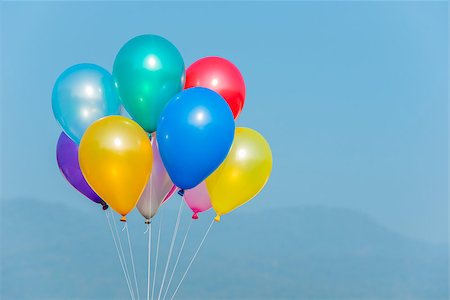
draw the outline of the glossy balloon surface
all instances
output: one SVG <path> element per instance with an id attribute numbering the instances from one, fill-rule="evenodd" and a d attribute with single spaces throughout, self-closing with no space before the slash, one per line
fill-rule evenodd
<path id="1" fill-rule="evenodd" d="M 153 161 L 152 172 L 145 189 L 140 198 L 137 204 L 137 207 L 142 216 L 146 219 L 149 220 L 156 214 L 161 204 L 166 198 L 172 190 L 174 186 L 161 160 L 157 143 L 154 137 L 151 142 L 152 143 Z"/>
<path id="2" fill-rule="evenodd" d="M 69 183 L 76 189 L 85 196 L 94 202 L 99 203 L 103 202 L 101 198 L 96 194 L 88 184 L 85 179 L 82 173 L 79 165 L 78 154 L 78 145 L 73 141 L 62 131 L 58 140 L 56 153 L 58 166 L 62 174 Z"/>
<path id="3" fill-rule="evenodd" d="M 233 116 L 228 106 L 220 95 L 206 88 L 197 87 L 182 91 L 167 105 L 161 116 L 156 135 L 162 160 L 170 177 L 175 185 L 182 189 L 191 189 L 200 183 L 220 165 L 225 158 L 232 144 L 235 126 Z"/>
<path id="4" fill-rule="evenodd" d="M 181 54 L 173 44 L 166 39 L 160 36 L 147 34 L 135 37 L 127 42 L 120 50 L 115 59 L 113 69 L 113 75 L 122 104 L 133 119 L 143 127 L 146 132 L 155 132 L 158 120 L 162 111 L 171 98 L 179 92 L 183 88 L 185 76 L 185 67 Z"/>
<path id="5" fill-rule="evenodd" d="M 268 180 L 272 169 L 272 153 L 269 145 L 262 135 L 253 129 L 240 127 L 236 131 L 232 147 L 226 159 L 206 180 L 206 184 L 211 200 L 212 205 L 218 216 L 217 220 L 219 220 L 221 215 L 228 213 L 252 199 L 255 195 L 259 193 Z"/>
<path id="6" fill-rule="evenodd" d="M 114 83 L 111 74 L 102 67 L 92 64 L 79 64 L 66 69 L 58 78 L 55 83 L 52 94 L 52 107 L 54 115 L 56 119 L 66 134 L 74 141 L 78 144 L 87 128 L 95 121 L 105 116 L 112 115 L 118 115 L 120 112 L 120 102 L 114 87 Z"/>
<path id="7" fill-rule="evenodd" d="M 220 57 L 205 57 L 195 62 L 186 69 L 186 77 L 185 88 L 189 88 L 199 86 L 208 88 L 215 91 L 222 96 L 229 105 L 235 119 L 238 117 L 243 108 L 245 99 L 245 83 L 240 71 L 232 62 Z"/>
<path id="8" fill-rule="evenodd" d="M 134 208 L 142 193 L 148 181 L 152 168 L 153 157 L 151 145 L 148 136 L 136 122 L 121 116 L 109 116 L 94 122 L 86 131 L 80 143 L 79 152 L 80 167 L 87 181 L 94 191 L 112 207 L 115 211 L 124 216 Z"/>
<path id="9" fill-rule="evenodd" d="M 209 210 L 211 207 L 211 203 L 208 191 L 207 190 L 204 180 L 202 183 L 191 189 L 185 191 L 183 198 L 186 203 L 192 211 L 193 213 L 192 219 L 198 219 L 198 213 L 200 213 Z"/>

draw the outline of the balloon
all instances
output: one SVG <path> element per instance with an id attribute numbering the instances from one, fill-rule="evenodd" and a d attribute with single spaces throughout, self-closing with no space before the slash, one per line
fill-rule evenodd
<path id="1" fill-rule="evenodd" d="M 109 116 L 94 122 L 86 131 L 81 141 L 79 149 L 79 159 L 82 172 L 91 188 L 117 212 L 123 216 L 122 221 L 126 221 L 126 216 L 135 206 L 145 187 L 151 173 L 153 160 L 152 149 L 148 136 L 136 122 L 122 116 Z"/>
<path id="2" fill-rule="evenodd" d="M 67 69 L 58 77 L 53 88 L 52 99 L 52 107 L 54 115 L 56 119 L 66 134 L 74 141 L 78 144 L 86 129 L 95 121 L 107 115 L 118 115 L 120 103 L 114 85 L 111 74 L 101 67 L 97 65 L 84 63 L 73 66 Z"/>
<path id="3" fill-rule="evenodd" d="M 170 42 L 162 37 L 155 35 L 142 35 L 129 40 L 120 50 L 115 59 L 113 69 L 113 74 L 120 97 L 123 105 L 132 118 L 144 128 L 147 132 L 155 132 L 158 120 L 161 113 L 166 104 L 182 89 L 184 84 L 185 66 L 181 55 L 175 46 Z"/>
<path id="4" fill-rule="evenodd" d="M 156 135 L 162 160 L 170 177 L 175 185 L 182 189 L 191 189 L 200 183 L 220 165 L 225 158 L 232 144 L 235 125 L 231 111 L 220 95 L 206 88 L 197 87 L 182 91 L 166 106 L 161 116 L 158 126 L 158 130 Z"/>
<path id="5" fill-rule="evenodd" d="M 85 179 L 82 173 L 79 165 L 78 156 L 78 145 L 73 141 L 62 131 L 58 140 L 56 153 L 57 157 L 57 162 L 60 170 L 62 174 L 69 183 L 76 189 L 85 196 L 94 202 L 102 205 L 104 210 L 108 207 L 104 201 L 96 194 L 88 184 Z"/>
<path id="6" fill-rule="evenodd" d="M 171 198 L 171 197 L 178 189 L 178 187 L 174 186 L 176 185 L 173 185 L 169 192 L 165 197 L 162 202 L 162 204 L 164 203 Z"/>
<path id="7" fill-rule="evenodd" d="M 156 214 L 158 209 L 162 203 L 174 186 L 161 160 L 156 139 L 152 139 L 153 165 L 151 174 L 147 184 L 137 204 L 137 208 L 143 217 L 146 218 L 146 222 L 148 223 L 152 217 Z"/>
<path id="8" fill-rule="evenodd" d="M 204 181 L 197 186 L 189 190 L 185 191 L 183 198 L 186 203 L 193 212 L 194 213 L 192 217 L 194 219 L 198 219 L 198 213 L 203 212 L 211 208 L 211 203 L 209 195 Z"/>
<path id="9" fill-rule="evenodd" d="M 243 109 L 245 98 L 245 84 L 242 76 L 238 68 L 228 60 L 218 57 L 205 57 L 193 63 L 186 71 L 186 77 L 185 88 L 189 88 L 197 86 L 205 87 L 213 90 L 220 94 L 226 101 L 232 110 L 235 120 Z"/>
<path id="10" fill-rule="evenodd" d="M 224 162 L 206 180 L 206 184 L 211 200 L 211 204 L 217 214 L 216 221 L 220 221 L 220 216 L 230 212 L 252 199 L 255 195 L 259 193 L 266 183 L 270 175 L 272 167 L 272 154 L 269 145 L 262 135 L 253 129 L 240 127 L 236 129 L 234 142 L 228 155 Z"/>

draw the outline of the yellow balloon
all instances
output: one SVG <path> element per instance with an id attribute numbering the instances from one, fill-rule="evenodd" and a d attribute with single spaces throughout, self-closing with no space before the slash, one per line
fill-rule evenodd
<path id="1" fill-rule="evenodd" d="M 260 192 L 268 180 L 272 167 L 272 153 L 269 145 L 262 135 L 253 129 L 248 128 L 238 127 L 235 131 L 235 137 L 231 149 L 223 163 L 206 179 L 206 185 L 211 201 L 212 206 L 217 214 L 216 221 L 220 221 L 220 216 L 230 212 L 247 202 Z"/>
<path id="2" fill-rule="evenodd" d="M 134 208 L 144 189 L 151 173 L 153 158 L 151 143 L 147 134 L 136 122 L 121 116 L 107 116 L 93 123 L 85 132 L 81 140 L 79 148 L 79 161 L 82 172 L 88 183 L 97 194 L 108 203 L 110 207 L 123 216 L 122 221 L 126 221 L 126 215 Z"/>

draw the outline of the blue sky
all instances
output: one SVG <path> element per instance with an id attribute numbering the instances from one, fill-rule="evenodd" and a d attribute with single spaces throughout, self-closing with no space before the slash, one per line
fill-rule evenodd
<path id="1" fill-rule="evenodd" d="M 55 79 L 67 66 L 82 62 L 96 63 L 110 70 L 115 56 L 121 45 L 134 36 L 145 33 L 159 34 L 169 39 L 178 47 L 187 65 L 204 56 L 215 55 L 230 59 L 241 69 L 247 86 L 246 105 L 236 125 L 256 128 L 267 138 L 272 147 L 274 158 L 273 175 L 261 194 L 241 209 L 253 210 L 304 205 L 339 206 L 365 212 L 387 227 L 422 239 L 443 242 L 448 238 L 448 9 L 446 2 L 372 2 L 356 3 L 314 2 L 208 3 L 204 2 L 106 3 L 2 2 L 1 7 L 1 130 L 2 202 L 24 197 L 69 205 L 89 210 L 92 206 L 67 184 L 60 174 L 55 161 L 55 147 L 60 130 L 51 112 L 51 90 Z"/>

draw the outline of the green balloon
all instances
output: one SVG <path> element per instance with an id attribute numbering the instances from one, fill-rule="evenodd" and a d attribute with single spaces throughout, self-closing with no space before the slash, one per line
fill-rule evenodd
<path id="1" fill-rule="evenodd" d="M 113 75 L 115 82 L 122 104 L 133 119 L 143 127 L 149 133 L 156 131 L 158 121 L 161 112 L 170 99 L 183 89 L 185 77 L 185 67 L 183 59 L 177 48 L 170 42 L 164 38 L 156 35 L 142 35 L 129 40 L 119 51 L 115 59 L 113 69 Z"/>

